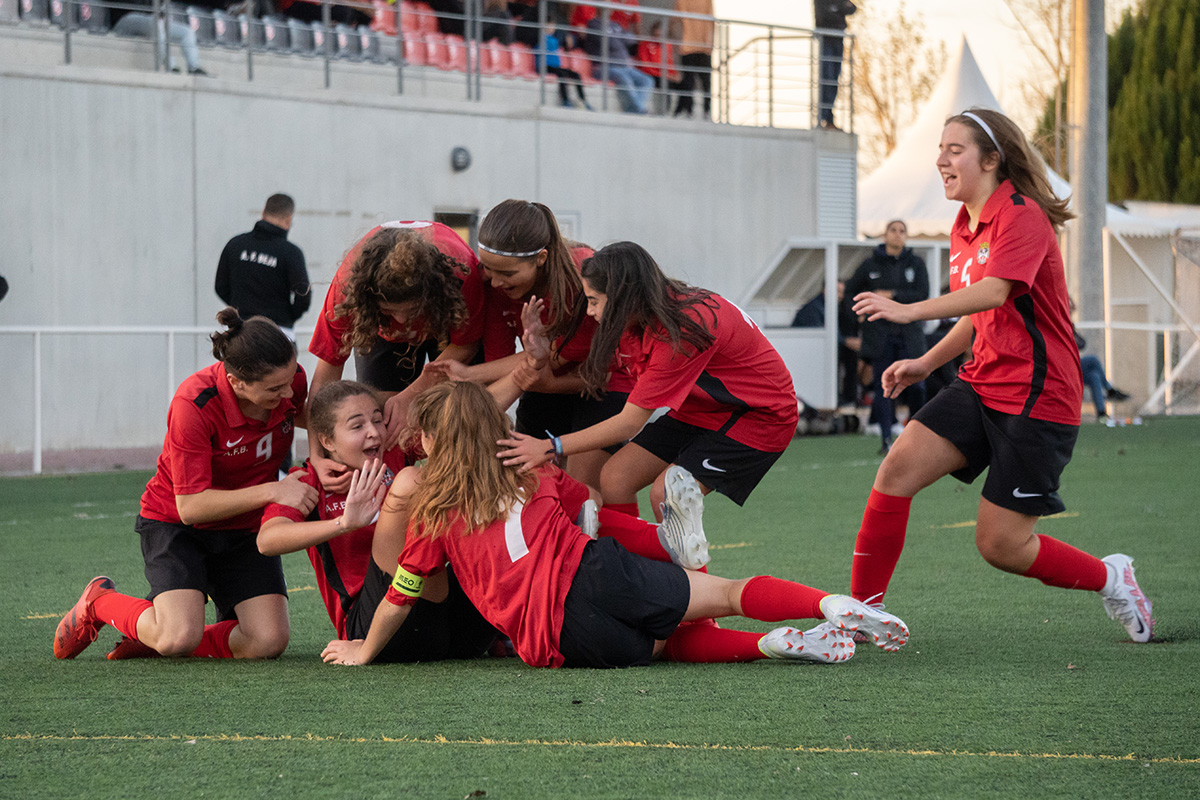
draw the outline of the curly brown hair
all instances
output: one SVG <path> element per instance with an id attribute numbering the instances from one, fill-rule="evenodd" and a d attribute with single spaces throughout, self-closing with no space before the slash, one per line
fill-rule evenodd
<path id="1" fill-rule="evenodd" d="M 462 278 L 468 267 L 443 253 L 415 230 L 398 228 L 382 228 L 365 241 L 344 285 L 344 300 L 334 308 L 336 317 L 348 316 L 352 323 L 341 343 L 342 354 L 347 355 L 354 349 L 368 351 L 375 342 L 378 330 L 387 324 L 389 316 L 380 309 L 380 303 L 417 303 L 427 337 L 444 345 L 451 331 L 464 323 L 468 313 L 462 290 Z"/>

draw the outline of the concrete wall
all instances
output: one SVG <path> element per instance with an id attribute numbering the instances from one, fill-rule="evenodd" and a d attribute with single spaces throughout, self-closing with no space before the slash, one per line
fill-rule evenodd
<path id="1" fill-rule="evenodd" d="M 0 269 L 13 288 L 0 307 L 0 325 L 211 325 L 220 304 L 211 287 L 218 254 L 228 237 L 251 228 L 268 194 L 285 190 L 299 203 L 292 238 L 306 252 L 319 303 L 343 251 L 371 225 L 391 218 L 428 218 L 443 208 L 485 211 L 507 196 L 540 200 L 577 225 L 574 235 L 595 245 L 626 238 L 645 244 L 669 273 L 737 298 L 788 236 L 814 235 L 821 191 L 845 191 L 847 187 L 817 187 L 818 153 L 854 158 L 852 137 L 821 132 L 770 130 L 539 107 L 535 89 L 525 88 L 526 102 L 478 103 L 448 98 L 359 94 L 95 67 L 5 64 L 0 57 Z M 46 449 L 155 446 L 161 441 L 168 390 L 165 337 L 68 337 L 47 337 L 42 344 Z M 0 335 L 0 454 L 31 450 L 31 338 Z M 200 338 L 176 343 L 176 381 L 209 360 Z M 450 170 L 450 150 L 456 145 L 470 149 L 474 164 L 462 174 Z"/>

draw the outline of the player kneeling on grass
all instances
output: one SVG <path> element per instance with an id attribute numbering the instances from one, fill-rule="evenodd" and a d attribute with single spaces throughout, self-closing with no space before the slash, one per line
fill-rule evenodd
<path id="1" fill-rule="evenodd" d="M 306 375 L 297 364 L 295 346 L 271 319 L 256 316 L 243 321 L 234 308 L 225 308 L 216 318 L 229 329 L 212 335 L 216 363 L 185 379 L 171 401 L 162 455 L 142 497 L 135 528 L 140 536 L 151 600 L 117 593 L 110 578 L 95 577 L 55 631 L 54 656 L 72 659 L 92 643 L 106 623 L 126 634 L 109 655 L 110 659 L 164 655 L 248 658 L 274 658 L 284 652 L 289 636 L 287 596 L 280 558 L 261 555 L 254 543 L 263 507 L 269 503 L 287 504 L 307 515 L 316 499 L 315 489 L 300 482 L 298 475 L 277 480 L 282 459 L 290 450 L 296 425 L 304 426 Z M 205 597 L 212 597 L 221 621 L 205 626 Z"/>
<path id="2" fill-rule="evenodd" d="M 351 381 L 336 381 L 320 387 L 309 404 L 309 436 L 321 445 L 327 458 L 353 471 L 349 493 L 328 492 L 319 484 L 316 468 L 309 463 L 302 468 L 300 481 L 319 491 L 317 505 L 309 515 L 281 503 L 267 506 L 258 536 L 259 551 L 270 556 L 306 549 L 323 599 L 338 636 L 357 639 L 367 635 L 374 613 L 390 584 L 404 540 L 404 525 L 388 514 L 376 524 L 382 502 L 396 473 L 418 456 L 398 446 L 383 450 L 387 437 L 382 400 L 369 386 Z M 399 631 L 387 642 L 375 660 L 389 662 L 469 658 L 483 655 L 497 635 L 466 597 L 449 569 L 431 578 L 427 590 Z"/>
<path id="3" fill-rule="evenodd" d="M 850 599 L 765 575 L 736 582 L 630 554 L 612 538 L 589 539 L 573 521 L 589 496 L 589 490 L 553 465 L 523 472 L 500 463 L 495 444 L 508 436 L 508 420 L 484 388 L 468 382 L 450 382 L 428 390 L 412 405 L 410 419 L 429 458 L 423 469 L 407 468 L 395 480 L 384 509 L 402 507 L 411 522 L 394 580 L 364 641 L 333 640 L 322 653 L 327 663 L 369 664 L 407 617 L 429 578 L 451 563 L 467 595 L 488 620 L 510 638 L 518 655 L 530 666 L 621 667 L 648 664 L 684 621 L 739 615 L 766 621 L 823 617 L 830 623 L 805 633 L 784 628 L 763 636 L 751 633 L 760 656 L 828 661 L 845 660 L 854 651 L 850 631 L 863 630 L 885 649 L 895 650 L 907 640 L 908 630 L 900 620 Z M 673 471 L 675 511 L 687 515 L 699 509 L 699 487 L 686 471 Z M 696 624 L 686 632 L 702 638 L 704 629 L 729 632 Z"/>

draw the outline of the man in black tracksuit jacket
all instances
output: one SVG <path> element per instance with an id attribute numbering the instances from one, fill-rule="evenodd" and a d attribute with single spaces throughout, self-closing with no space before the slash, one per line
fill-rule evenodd
<path id="1" fill-rule="evenodd" d="M 861 292 L 871 291 L 906 305 L 929 298 L 929 280 L 925 263 L 906 246 L 907 236 L 906 224 L 900 220 L 889 221 L 883 241 L 845 284 L 845 296 L 852 299 Z M 903 325 L 883 320 L 871 322 L 863 320 L 862 325 L 860 358 L 871 363 L 875 387 L 873 404 L 876 420 L 881 428 L 883 453 L 890 449 L 892 428 L 896 420 L 893 400 L 884 397 L 881 378 L 885 370 L 895 361 L 922 356 L 926 352 L 923 322 L 914 322 Z M 905 391 L 910 413 L 915 413 L 925 402 L 924 382 L 919 382 Z"/>
<path id="2" fill-rule="evenodd" d="M 215 280 L 215 292 L 227 304 L 237 309 L 244 319 L 258 314 L 272 319 L 293 339 L 292 330 L 296 321 L 310 306 L 311 294 L 304 256 L 300 248 L 287 240 L 294 211 L 294 202 L 288 195 L 275 194 L 268 199 L 261 219 L 250 232 L 236 236 L 227 243 L 220 257 Z"/>

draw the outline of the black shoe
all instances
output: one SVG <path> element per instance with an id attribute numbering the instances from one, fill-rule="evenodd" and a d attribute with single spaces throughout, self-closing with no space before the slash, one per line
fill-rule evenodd
<path id="1" fill-rule="evenodd" d="M 189 75 L 205 77 L 212 77 L 209 73 L 202 68 L 197 67 L 197 68 L 188 70 Z"/>
<path id="2" fill-rule="evenodd" d="M 1129 400 L 1132 396 L 1114 387 L 1110 387 L 1107 391 L 1106 394 L 1107 399 L 1119 402 Z"/>
<path id="3" fill-rule="evenodd" d="M 892 445 L 892 439 L 889 437 L 884 437 L 882 440 L 882 445 L 878 453 L 878 454 L 882 456 L 886 456 L 889 452 Z"/>

